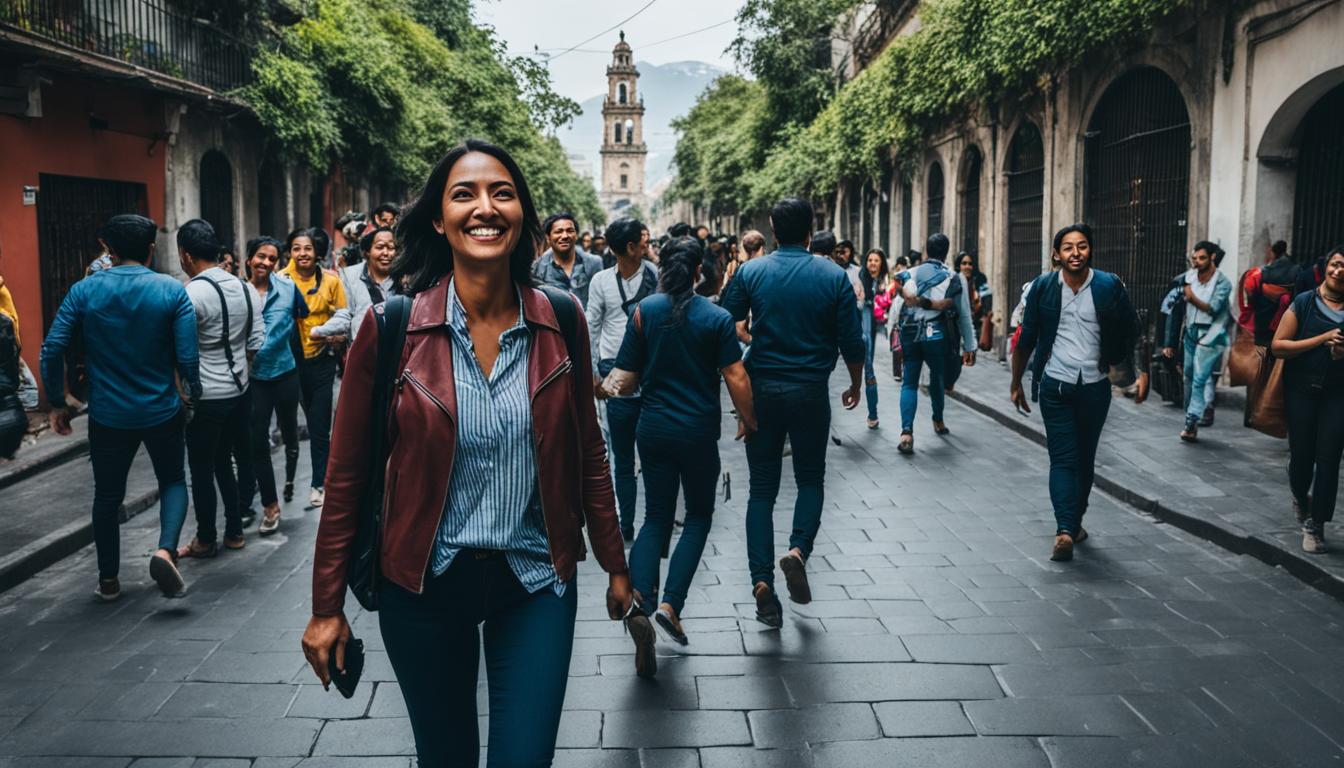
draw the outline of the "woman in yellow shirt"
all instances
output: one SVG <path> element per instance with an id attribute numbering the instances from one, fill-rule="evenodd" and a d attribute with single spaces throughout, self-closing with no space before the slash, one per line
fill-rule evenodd
<path id="1" fill-rule="evenodd" d="M 297 320 L 296 324 L 302 355 L 298 362 L 303 408 L 309 435 L 312 470 L 311 507 L 321 507 L 324 500 L 324 487 L 329 448 L 334 382 L 337 365 L 336 350 L 347 340 L 349 312 L 338 312 L 347 308 L 347 301 L 341 281 L 336 273 L 321 269 L 319 263 L 324 254 L 317 253 L 315 229 L 298 229 L 289 234 L 285 247 L 290 262 L 280 272 L 296 284 L 309 309 L 309 316 Z"/>

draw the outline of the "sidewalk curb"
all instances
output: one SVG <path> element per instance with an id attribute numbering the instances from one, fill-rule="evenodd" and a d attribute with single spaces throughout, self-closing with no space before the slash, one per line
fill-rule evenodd
<path id="1" fill-rule="evenodd" d="M 0 475 L 0 489 L 16 484 L 40 473 L 88 454 L 89 450 L 89 442 L 86 438 L 71 443 L 58 450 L 27 462 L 17 460 L 8 465 Z"/>
<path id="2" fill-rule="evenodd" d="M 1251 556 L 1269 565 L 1280 567 L 1308 585 L 1337 599 L 1344 600 L 1344 580 L 1323 569 L 1305 555 L 1286 549 L 1272 539 L 1234 526 L 1219 523 L 1172 507 L 1114 480 L 1098 469 L 1094 482 L 1096 487 L 1127 504 L 1164 522 L 1208 541 L 1235 554 Z M 1040 429 L 974 396 L 954 390 L 948 396 L 1041 446 L 1045 446 L 1045 433 Z"/>

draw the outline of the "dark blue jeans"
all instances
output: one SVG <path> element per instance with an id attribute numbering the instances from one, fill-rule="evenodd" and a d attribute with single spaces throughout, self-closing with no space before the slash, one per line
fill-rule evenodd
<path id="1" fill-rule="evenodd" d="M 481 637 L 478 625 L 483 623 L 489 709 L 488 766 L 550 766 L 553 757 L 572 650 L 577 601 L 577 583 L 571 579 L 561 597 L 549 586 L 529 594 L 515 576 L 502 553 L 462 550 L 442 576 L 428 578 L 420 596 L 384 581 L 379 623 L 386 649 L 407 707 L 421 768 L 479 765 L 477 690 Z"/>
<path id="2" fill-rule="evenodd" d="M 609 446 L 612 456 L 612 468 L 621 530 L 626 531 L 633 529 L 637 500 L 637 483 L 635 473 L 636 432 L 641 409 L 641 400 L 637 398 L 610 398 L 605 401 L 610 441 Z"/>
<path id="3" fill-rule="evenodd" d="M 119 574 L 119 512 L 126 493 L 127 477 L 139 447 L 143 443 L 150 458 L 160 492 L 160 533 L 158 547 L 176 552 L 188 505 L 184 465 L 184 417 L 180 413 L 162 424 L 140 429 L 120 429 L 102 425 L 90 418 L 88 428 L 90 456 L 94 479 L 94 499 L 92 509 L 92 521 L 100 579 L 113 579 Z"/>
<path id="4" fill-rule="evenodd" d="M 825 461 L 831 414 L 826 382 L 793 383 L 753 380 L 753 393 L 759 430 L 746 445 L 750 474 L 750 488 L 746 522 L 749 566 L 753 583 L 764 582 L 774 587 L 774 533 L 773 512 L 780 485 L 784 442 L 788 438 L 792 448 L 792 460 L 797 492 L 789 547 L 798 547 L 806 559 L 810 554 L 819 528 L 824 496 Z"/>
<path id="5" fill-rule="evenodd" d="M 921 366 L 927 366 L 929 373 L 928 389 L 932 408 L 932 420 L 942 421 L 945 401 L 946 343 L 944 339 L 925 340 L 921 337 L 923 322 L 903 327 L 901 331 L 904 357 L 900 403 L 902 431 L 913 430 L 918 400 Z"/>
<path id="6" fill-rule="evenodd" d="M 666 602 L 680 615 L 704 549 L 711 526 L 720 462 L 716 439 L 677 441 L 642 434 L 637 441 L 645 486 L 646 510 L 645 518 L 630 554 L 630 573 L 632 585 L 640 594 L 645 612 L 651 614 L 659 605 L 660 556 L 667 550 L 672 534 L 679 489 L 684 493 L 686 512 L 683 529 L 669 562 L 666 584 L 661 601 Z"/>
<path id="7" fill-rule="evenodd" d="M 1111 402 L 1111 385 L 1107 378 L 1091 384 L 1061 382 L 1048 376 L 1043 376 L 1039 388 L 1040 413 L 1046 430 L 1047 446 L 1050 459 L 1049 490 L 1057 522 L 1057 532 L 1077 536 L 1093 484 L 1097 448 Z"/>

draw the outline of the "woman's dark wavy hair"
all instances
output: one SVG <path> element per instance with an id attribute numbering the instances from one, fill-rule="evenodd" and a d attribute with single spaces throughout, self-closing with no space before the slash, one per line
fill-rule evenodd
<path id="1" fill-rule="evenodd" d="M 461 158 L 472 152 L 484 153 L 498 160 L 511 175 L 523 212 L 522 231 L 510 259 L 510 276 L 516 284 L 532 286 L 531 268 L 543 241 L 542 230 L 536 212 L 534 202 L 522 170 L 504 149 L 481 140 L 467 139 L 464 143 L 450 150 L 431 171 L 419 196 L 404 209 L 396 225 L 398 252 L 391 267 L 393 282 L 402 286 L 405 293 L 412 296 L 429 288 L 453 270 L 453 254 L 446 237 L 435 230 L 433 222 L 441 217 L 443 196 L 450 171 Z"/>
<path id="2" fill-rule="evenodd" d="M 684 318 L 685 310 L 694 295 L 694 285 L 696 268 L 702 265 L 704 256 L 702 247 L 698 239 L 690 236 L 682 236 L 669 241 L 661 250 L 659 263 L 660 275 L 659 292 L 669 295 L 673 303 L 671 326 L 675 326 L 680 324 Z"/>

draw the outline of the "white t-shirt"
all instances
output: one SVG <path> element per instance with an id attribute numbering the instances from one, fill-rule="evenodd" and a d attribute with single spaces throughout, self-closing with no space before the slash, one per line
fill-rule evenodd
<path id="1" fill-rule="evenodd" d="M 1211 301 L 1217 285 L 1218 275 L 1216 271 L 1211 274 L 1210 279 L 1206 282 L 1201 282 L 1196 269 L 1192 268 L 1186 272 L 1185 283 L 1191 286 L 1193 294 L 1202 302 L 1208 305 Z M 1199 309 L 1195 305 L 1187 303 L 1186 325 L 1205 324 L 1210 324 L 1214 321 L 1210 314 Z"/>
<path id="2" fill-rule="evenodd" d="M 249 383 L 248 351 L 260 350 L 265 340 L 263 313 L 264 303 L 254 286 L 215 266 L 201 273 L 187 283 L 186 289 L 195 309 L 197 323 L 202 400 L 217 400 L 237 397 L 245 391 Z M 233 367 L 231 372 L 223 341 L 223 316 L 221 310 L 220 293 L 206 281 L 214 282 L 223 293 L 228 312 L 230 349 L 233 359 Z M 252 315 L 250 333 L 247 320 L 249 297 Z"/>

